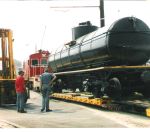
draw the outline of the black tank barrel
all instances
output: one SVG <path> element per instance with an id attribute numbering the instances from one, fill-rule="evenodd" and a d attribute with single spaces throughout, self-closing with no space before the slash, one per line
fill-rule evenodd
<path id="1" fill-rule="evenodd" d="M 113 23 L 109 28 L 105 27 L 92 32 L 83 36 L 79 33 L 82 37 L 75 39 L 73 45 L 71 45 L 61 50 L 50 56 L 49 61 L 49 66 L 52 67 L 52 68 L 54 72 L 59 71 L 76 70 L 96 67 L 103 66 L 127 65 L 138 65 L 145 64 L 146 62 L 150 57 L 150 30 L 148 26 L 141 20 L 137 18 L 133 17 L 126 17 L 121 19 L 120 19 Z"/>

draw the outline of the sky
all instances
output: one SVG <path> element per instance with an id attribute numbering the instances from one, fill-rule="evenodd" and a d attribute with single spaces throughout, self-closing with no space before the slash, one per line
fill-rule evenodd
<path id="1" fill-rule="evenodd" d="M 11 1 L 5 0 L 6 1 L 0 0 L 0 28 L 12 29 L 14 41 L 13 44 L 14 58 L 18 60 L 23 61 L 27 60 L 30 54 L 34 53 L 40 49 L 47 50 L 52 53 L 53 53 L 60 48 L 62 48 L 64 44 L 72 40 L 72 28 L 78 26 L 78 23 L 86 21 L 91 21 L 92 25 L 100 26 L 99 7 L 87 8 L 53 8 L 51 7 L 58 6 L 99 6 L 99 0 L 56 0 L 50 1 L 28 0 L 17 1 L 13 0 Z M 120 0 L 107 0 L 104 1 L 105 23 L 106 26 L 110 26 L 113 22 L 120 18 L 128 16 L 134 16 L 138 18 L 143 20 L 146 24 L 150 26 L 150 19 L 149 15 L 150 9 L 150 0 L 145 1 L 137 0 L 138 1 Z"/>

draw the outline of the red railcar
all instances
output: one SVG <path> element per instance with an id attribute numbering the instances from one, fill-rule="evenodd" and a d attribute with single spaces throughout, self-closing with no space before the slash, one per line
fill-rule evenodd
<path id="1" fill-rule="evenodd" d="M 38 91 L 40 90 L 40 80 L 39 76 L 43 73 L 45 68 L 47 67 L 48 59 L 49 55 L 50 55 L 49 51 L 40 50 L 36 53 L 32 54 L 29 56 L 29 61 L 28 59 L 25 63 L 24 61 L 23 68 L 25 72 L 25 79 L 29 81 L 29 85 L 31 89 Z"/>

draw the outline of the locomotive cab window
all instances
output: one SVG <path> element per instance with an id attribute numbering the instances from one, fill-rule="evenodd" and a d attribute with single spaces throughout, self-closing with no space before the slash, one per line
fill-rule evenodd
<path id="1" fill-rule="evenodd" d="M 38 66 L 38 60 L 36 59 L 31 61 L 32 63 L 31 62 L 32 66 Z"/>
<path id="2" fill-rule="evenodd" d="M 47 59 L 41 59 L 41 65 L 47 65 Z"/>

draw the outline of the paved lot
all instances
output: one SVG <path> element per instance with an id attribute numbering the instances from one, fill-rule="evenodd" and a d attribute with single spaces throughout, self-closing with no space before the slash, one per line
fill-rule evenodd
<path id="1" fill-rule="evenodd" d="M 51 100 L 50 102 L 50 106 L 53 111 L 51 112 L 45 112 L 41 113 L 40 111 L 41 107 L 41 95 L 37 93 L 31 91 L 31 99 L 29 99 L 25 109 L 29 112 L 27 113 L 20 113 L 16 112 L 16 106 L 14 105 L 6 105 L 5 107 L 1 107 L 0 110 L 0 128 L 19 128 L 17 127 L 26 128 L 124 128 L 128 127 L 133 128 L 150 128 L 150 118 L 131 114 L 123 113 L 119 113 L 115 112 L 105 111 L 94 109 L 80 105 L 77 104 L 73 104 L 56 100 Z"/>
<path id="2" fill-rule="evenodd" d="M 20 126 L 16 124 L 15 124 L 12 122 L 11 122 L 4 120 L 0 120 L 0 128 L 22 128 L 22 126 Z"/>

